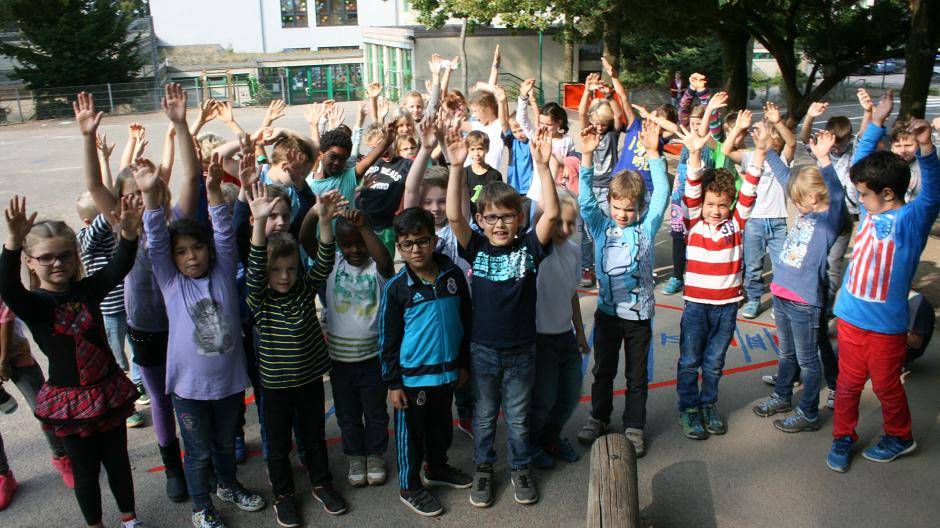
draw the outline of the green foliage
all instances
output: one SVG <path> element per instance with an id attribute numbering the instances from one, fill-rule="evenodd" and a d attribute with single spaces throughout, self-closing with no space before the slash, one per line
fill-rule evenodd
<path id="1" fill-rule="evenodd" d="M 121 9 L 121 3 L 113 0 L 10 0 L 9 5 L 23 38 L 22 44 L 0 44 L 0 52 L 16 59 L 20 66 L 14 68 L 15 76 L 34 89 L 52 87 L 129 82 L 143 64 L 138 52 L 138 38 L 128 39 L 128 26 L 135 15 Z"/>
<path id="2" fill-rule="evenodd" d="M 686 78 L 693 72 L 703 73 L 709 78 L 709 85 L 716 86 L 721 84 L 722 65 L 721 48 L 715 38 L 686 38 L 676 39 L 643 33 L 629 32 L 623 38 L 622 47 L 621 80 L 630 87 L 646 84 L 667 85 L 675 71 L 681 71 Z"/>

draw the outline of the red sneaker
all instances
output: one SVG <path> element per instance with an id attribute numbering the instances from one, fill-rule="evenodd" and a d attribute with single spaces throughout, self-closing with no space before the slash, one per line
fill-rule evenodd
<path id="1" fill-rule="evenodd" d="M 11 502 L 18 487 L 18 484 L 12 472 L 8 470 L 5 474 L 0 474 L 0 511 L 4 510 Z"/>
<path id="2" fill-rule="evenodd" d="M 474 437 L 472 421 L 471 419 L 458 419 L 457 429 L 464 433 L 472 439 Z"/>
<path id="3" fill-rule="evenodd" d="M 53 457 L 51 461 L 53 466 L 58 470 L 65 485 L 70 489 L 74 489 L 74 477 L 69 457 L 66 454 L 58 458 Z"/>
<path id="4" fill-rule="evenodd" d="M 583 269 L 581 279 L 579 283 L 580 287 L 592 288 L 595 286 L 596 280 L 595 274 L 593 270 L 589 269 Z"/>

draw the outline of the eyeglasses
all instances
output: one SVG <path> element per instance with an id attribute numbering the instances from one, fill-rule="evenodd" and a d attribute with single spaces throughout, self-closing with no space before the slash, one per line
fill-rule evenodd
<path id="1" fill-rule="evenodd" d="M 419 249 L 425 249 L 429 247 L 433 238 L 429 236 L 427 237 L 423 237 L 411 240 L 403 240 L 397 244 L 400 250 L 405 252 L 409 252 L 413 250 L 417 247 Z"/>
<path id="2" fill-rule="evenodd" d="M 496 225 L 498 221 L 502 220 L 504 224 L 511 224 L 516 222 L 517 218 L 517 214 L 513 213 L 509 214 L 504 214 L 500 215 L 494 214 L 483 215 L 482 218 L 486 224 L 491 225 Z"/>
<path id="3" fill-rule="evenodd" d="M 77 258 L 77 252 L 69 250 L 59 255 L 47 254 L 36 256 L 26 255 L 28 256 L 36 261 L 40 266 L 52 266 L 57 259 L 61 263 L 66 264 L 70 264 L 75 262 Z"/>

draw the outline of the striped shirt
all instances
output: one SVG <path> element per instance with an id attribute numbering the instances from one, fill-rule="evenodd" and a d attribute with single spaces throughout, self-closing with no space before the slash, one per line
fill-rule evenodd
<path id="1" fill-rule="evenodd" d="M 105 266 L 112 258 L 116 249 L 116 243 L 117 239 L 111 225 L 103 214 L 98 214 L 93 220 L 90 225 L 82 228 L 77 234 L 81 252 L 81 260 L 84 267 L 86 276 L 90 276 Z M 124 285 L 123 281 L 104 297 L 100 305 L 102 314 L 110 316 L 119 315 L 125 312 L 124 299 Z"/>
<path id="2" fill-rule="evenodd" d="M 686 226 L 688 230 L 686 256 L 687 261 L 685 280 L 684 299 L 692 302 L 719 305 L 740 301 L 742 297 L 743 238 L 745 224 L 755 200 L 756 188 L 761 171 L 760 167 L 749 167 L 744 178 L 732 216 L 714 227 L 702 218 L 703 201 L 701 179 L 702 169 L 689 167 L 687 175 L 684 200 L 687 209 Z"/>
<path id="3" fill-rule="evenodd" d="M 256 337 L 255 341 L 262 387 L 273 389 L 283 389 L 300 387 L 327 373 L 331 365 L 325 342 L 316 312 L 315 297 L 318 289 L 322 287 L 333 266 L 336 245 L 320 242 L 316 262 L 306 274 L 299 276 L 291 289 L 286 293 L 279 293 L 269 288 L 267 273 L 267 247 L 251 244 L 248 260 L 247 286 L 248 290 L 247 302 L 255 319 Z"/>

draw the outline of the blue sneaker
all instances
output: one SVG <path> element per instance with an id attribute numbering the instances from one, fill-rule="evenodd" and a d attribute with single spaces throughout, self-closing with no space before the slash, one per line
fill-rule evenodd
<path id="1" fill-rule="evenodd" d="M 544 449 L 539 449 L 538 453 L 532 456 L 531 461 L 531 465 L 536 468 L 542 470 L 553 469 L 556 465 L 555 459 L 548 455 Z"/>
<path id="2" fill-rule="evenodd" d="M 827 466 L 834 471 L 844 473 L 849 469 L 851 448 L 854 442 L 850 436 L 833 439 L 833 443 L 827 458 Z"/>
<path id="3" fill-rule="evenodd" d="M 570 444 L 566 439 L 559 439 L 556 441 L 543 445 L 543 450 L 550 456 L 568 463 L 574 463 L 580 460 L 581 456 Z"/>
<path id="4" fill-rule="evenodd" d="M 760 311 L 760 300 L 754 301 L 747 301 L 742 309 L 741 316 L 747 319 L 755 319 L 759 315 Z"/>
<path id="5" fill-rule="evenodd" d="M 684 285 L 683 281 L 675 277 L 672 277 L 663 288 L 662 291 L 663 294 L 669 296 L 682 292 Z"/>
<path id="6" fill-rule="evenodd" d="M 914 451 L 917 446 L 915 440 L 903 440 L 895 436 L 888 435 L 884 435 L 875 446 L 863 450 L 863 457 L 868 460 L 876 462 L 890 462 L 897 458 L 908 454 Z"/>
<path id="7" fill-rule="evenodd" d="M 245 441 L 244 437 L 235 436 L 235 458 L 237 464 L 242 464 L 246 462 L 247 458 L 247 454 L 245 446 Z"/>

